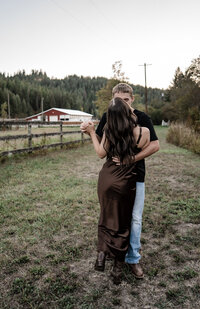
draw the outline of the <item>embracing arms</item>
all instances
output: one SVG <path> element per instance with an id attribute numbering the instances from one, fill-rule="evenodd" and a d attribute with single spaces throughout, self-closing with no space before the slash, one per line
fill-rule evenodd
<path id="1" fill-rule="evenodd" d="M 148 133 L 145 132 L 144 134 L 147 135 L 146 142 L 143 146 L 139 142 L 138 148 L 141 148 L 141 151 L 134 156 L 133 161 L 134 162 L 136 162 L 146 158 L 146 157 L 150 156 L 159 150 L 159 141 L 157 140 L 153 141 L 149 141 L 149 138 Z M 113 157 L 113 162 L 115 162 L 118 166 L 119 162 L 119 158 L 117 157 Z M 143 127 L 142 129 L 147 129 L 149 131 L 147 128 Z"/>
<path id="2" fill-rule="evenodd" d="M 104 149 L 105 141 L 105 135 L 104 133 L 102 139 L 95 133 L 95 129 L 94 125 L 92 121 L 89 122 L 81 124 L 81 131 L 87 134 L 89 134 L 92 140 L 94 148 L 97 154 L 100 158 L 104 158 L 106 155 L 106 150 Z M 159 150 L 155 147 L 149 147 L 152 142 L 150 142 L 150 138 L 149 129 L 144 127 L 142 127 L 142 136 L 140 141 L 137 147 L 143 149 L 140 153 L 135 155 L 134 161 L 138 161 L 145 157 L 150 155 L 156 151 Z M 136 127 L 134 130 L 135 139 L 137 140 L 139 135 L 139 127 Z M 113 162 L 119 163 L 119 158 L 113 158 Z M 142 154 L 142 155 L 139 154 L 143 153 Z"/>
<path id="3" fill-rule="evenodd" d="M 136 162 L 141 160 L 153 154 L 158 151 L 160 147 L 159 145 L 159 141 L 157 140 L 153 141 L 151 141 L 148 145 L 148 146 L 142 149 L 139 153 L 135 155 L 135 160 Z"/>
<path id="4" fill-rule="evenodd" d="M 136 126 L 133 131 L 134 136 L 136 141 L 137 141 L 139 137 L 140 131 L 141 129 L 141 137 L 139 143 L 138 145 L 137 143 L 137 148 L 144 149 L 150 144 L 150 133 L 149 129 L 145 127 L 141 127 L 141 128 L 138 126 Z"/>

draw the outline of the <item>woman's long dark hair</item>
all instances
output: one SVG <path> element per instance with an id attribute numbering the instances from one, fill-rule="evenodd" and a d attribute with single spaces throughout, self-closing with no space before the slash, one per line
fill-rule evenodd
<path id="1" fill-rule="evenodd" d="M 107 152 L 108 158 L 114 157 L 119 157 L 121 164 L 125 160 L 130 163 L 129 157 L 135 155 L 135 150 L 136 142 L 133 134 L 133 130 L 137 125 L 137 117 L 133 113 L 133 112 L 126 102 L 122 98 L 117 97 L 111 100 L 107 112 L 107 122 L 105 126 L 105 142 L 104 146 Z"/>

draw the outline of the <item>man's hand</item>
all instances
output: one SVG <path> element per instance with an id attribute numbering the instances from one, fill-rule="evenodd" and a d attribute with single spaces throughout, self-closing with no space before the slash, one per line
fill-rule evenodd
<path id="1" fill-rule="evenodd" d="M 123 165 L 130 164 L 130 159 L 129 161 L 128 159 L 123 160 L 123 161 L 121 164 L 119 157 L 112 157 L 112 160 L 115 164 L 116 165 L 118 166 L 122 164 Z M 131 161 L 131 162 L 133 162 L 134 164 L 134 157 L 130 157 L 133 158 Z"/>
<path id="2" fill-rule="evenodd" d="M 95 134 L 95 126 L 93 122 L 91 121 L 89 121 L 87 126 L 85 130 L 87 133 L 91 134 L 93 131 Z"/>
<path id="3" fill-rule="evenodd" d="M 138 153 L 133 157 L 133 163 L 134 163 L 143 159 L 149 156 L 150 156 L 159 150 L 159 141 L 157 140 L 153 141 L 151 141 L 149 145 Z M 118 157 L 112 157 L 112 161 L 117 165 L 120 165 L 120 161 Z"/>
<path id="4" fill-rule="evenodd" d="M 89 135 L 89 134 L 86 129 L 87 129 L 87 128 L 89 124 L 89 122 L 82 122 L 80 126 L 80 128 L 81 132 L 86 134 Z"/>
<path id="5" fill-rule="evenodd" d="M 117 165 L 120 165 L 120 159 L 117 157 L 112 157 L 112 161 Z"/>
<path id="6" fill-rule="evenodd" d="M 80 127 L 81 131 L 82 132 L 90 135 L 90 133 L 94 131 L 95 133 L 95 127 L 93 122 L 91 121 L 87 121 L 89 122 L 83 122 Z"/>

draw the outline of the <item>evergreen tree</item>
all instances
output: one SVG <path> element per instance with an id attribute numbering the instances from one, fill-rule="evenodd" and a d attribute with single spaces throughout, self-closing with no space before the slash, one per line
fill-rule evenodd
<path id="1" fill-rule="evenodd" d="M 165 115 L 171 112 L 171 116 L 170 120 L 180 120 L 185 122 L 189 125 L 194 127 L 195 129 L 199 126 L 200 120 L 200 86 L 199 82 L 200 74 L 200 59 L 198 58 L 193 60 L 191 65 L 189 67 L 185 72 L 185 74 L 182 73 L 179 68 L 176 70 L 175 75 L 173 82 L 171 86 L 168 90 L 168 103 L 163 108 L 163 112 Z"/>
<path id="2" fill-rule="evenodd" d="M 4 120 L 5 119 L 8 117 L 7 110 L 7 102 L 4 102 L 1 106 L 1 116 Z"/>

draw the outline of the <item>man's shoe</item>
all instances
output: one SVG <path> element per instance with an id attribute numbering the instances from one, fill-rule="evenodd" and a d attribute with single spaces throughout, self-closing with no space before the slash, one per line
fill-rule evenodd
<path id="1" fill-rule="evenodd" d="M 124 262 L 119 261 L 115 259 L 112 271 L 111 270 L 111 275 L 113 278 L 113 283 L 117 285 L 121 283 L 122 279 L 122 271 L 124 263 Z"/>
<path id="2" fill-rule="evenodd" d="M 138 262 L 138 264 L 128 264 L 131 269 L 132 274 L 136 277 L 135 278 L 139 279 L 143 279 L 144 278 L 144 274 L 141 266 Z"/>
<path id="3" fill-rule="evenodd" d="M 106 256 L 104 252 L 103 251 L 99 251 L 101 252 L 98 252 L 97 257 L 94 268 L 96 269 L 94 270 L 100 271 L 104 271 L 105 267 L 105 262 Z"/>

